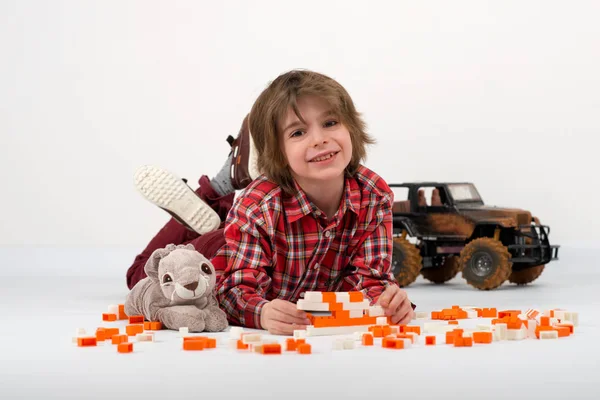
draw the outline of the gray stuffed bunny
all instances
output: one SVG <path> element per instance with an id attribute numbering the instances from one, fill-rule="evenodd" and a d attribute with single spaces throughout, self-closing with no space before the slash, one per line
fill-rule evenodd
<path id="1" fill-rule="evenodd" d="M 214 265 L 190 245 L 176 245 L 170 244 L 165 247 L 154 251 L 144 267 L 147 277 L 139 281 L 128 294 L 125 304 L 125 314 L 130 315 L 143 315 L 147 321 L 159 321 L 167 328 L 177 330 L 182 327 L 188 327 L 191 332 L 213 331 L 211 332 L 223 331 L 228 325 L 226 314 L 219 308 L 214 291 L 216 280 Z"/>

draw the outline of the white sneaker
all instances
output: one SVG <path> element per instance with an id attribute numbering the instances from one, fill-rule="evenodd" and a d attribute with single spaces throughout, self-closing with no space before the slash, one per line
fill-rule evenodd
<path id="1" fill-rule="evenodd" d="M 221 222 L 219 215 L 207 204 L 189 187 L 185 181 L 169 172 L 157 167 L 145 165 L 136 170 L 134 177 L 136 188 L 145 198 L 170 214 L 183 225 L 199 234 L 204 234 L 217 229 Z"/>

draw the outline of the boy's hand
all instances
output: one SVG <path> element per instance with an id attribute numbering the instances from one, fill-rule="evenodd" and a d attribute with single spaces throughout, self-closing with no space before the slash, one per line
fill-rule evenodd
<path id="1" fill-rule="evenodd" d="M 266 330 L 271 334 L 282 335 L 292 335 L 294 330 L 304 330 L 310 323 L 304 311 L 298 310 L 296 304 L 284 300 L 276 299 L 265 304 L 262 308 L 260 319 L 262 328 Z"/>
<path id="2" fill-rule="evenodd" d="M 379 297 L 376 304 L 379 305 L 384 309 L 386 316 L 390 316 L 392 324 L 408 324 L 415 316 L 410 300 L 409 300 L 406 292 L 397 286 L 389 286 Z"/>

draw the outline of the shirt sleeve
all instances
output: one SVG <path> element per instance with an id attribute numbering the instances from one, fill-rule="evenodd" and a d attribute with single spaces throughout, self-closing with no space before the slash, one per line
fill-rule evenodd
<path id="1" fill-rule="evenodd" d="M 391 201 L 380 201 L 376 209 L 371 212 L 374 214 L 364 234 L 365 238 L 350 261 L 350 265 L 354 270 L 343 279 L 341 291 L 362 291 L 366 298 L 370 300 L 371 304 L 375 303 L 383 291 L 389 286 L 398 285 L 392 273 L 391 261 L 392 249 L 392 236 L 393 230 Z"/>
<path id="2" fill-rule="evenodd" d="M 271 278 L 265 269 L 271 266 L 272 255 L 271 246 L 268 234 L 269 228 L 267 221 L 271 219 L 262 213 L 259 207 L 249 199 L 238 198 L 228 216 L 228 223 L 224 232 L 227 245 L 226 256 L 227 264 L 218 284 L 216 294 L 220 305 L 227 314 L 230 323 L 250 328 L 261 329 L 260 318 L 262 307 L 268 302 L 265 297 L 271 285 Z"/>

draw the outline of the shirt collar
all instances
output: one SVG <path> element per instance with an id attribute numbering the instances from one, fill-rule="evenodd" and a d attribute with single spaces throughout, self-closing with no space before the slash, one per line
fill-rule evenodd
<path id="1" fill-rule="evenodd" d="M 309 199 L 303 189 L 293 180 L 295 191 L 294 195 L 288 195 L 284 196 L 283 202 L 288 222 L 294 222 L 305 216 L 314 212 L 318 209 Z M 357 181 L 352 177 L 345 177 L 344 196 L 340 209 L 336 215 L 343 216 L 348 209 L 358 215 L 358 211 L 360 207 L 361 193 Z"/>

